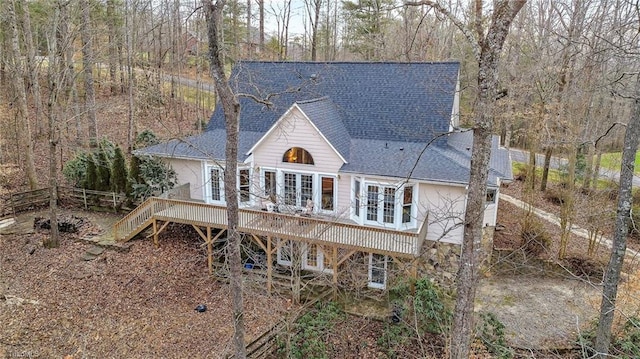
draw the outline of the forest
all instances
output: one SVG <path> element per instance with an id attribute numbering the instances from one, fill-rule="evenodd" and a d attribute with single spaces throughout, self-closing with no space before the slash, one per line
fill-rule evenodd
<path id="1" fill-rule="evenodd" d="M 607 232 L 613 240 L 611 256 L 601 261 L 603 289 L 601 316 L 593 337 L 595 351 L 570 355 L 604 358 L 609 349 L 615 300 L 628 238 L 636 242 L 640 196 L 632 191 L 633 165 L 638 144 L 640 115 L 640 8 L 635 1 L 619 0 L 440 0 L 436 1 L 360 0 L 215 0 L 4 0 L 0 6 L 0 195 L 50 187 L 51 212 L 54 217 L 58 185 L 125 193 L 134 202 L 173 185 L 169 169 L 152 160 L 135 158 L 131 152 L 142 146 L 203 132 L 215 106 L 231 104 L 236 95 L 229 91 L 229 71 L 236 61 L 293 61 L 460 62 L 461 122 L 480 139 L 500 134 L 503 146 L 530 152 L 529 162 L 515 167 L 520 198 L 533 204 L 542 197 L 556 201 L 560 227 L 553 257 L 563 259 L 569 256 L 572 223 L 591 226 L 587 254 L 596 254 L 598 233 Z M 450 338 L 439 337 L 446 349 L 432 352 L 457 358 L 469 357 L 473 321 L 460 313 L 472 313 L 478 268 L 460 271 Z M 486 189 L 487 152 L 479 141 L 473 152 L 478 167 L 472 168 L 467 212 L 470 219 L 474 204 L 480 209 Z M 230 273 L 232 291 L 236 358 L 245 357 L 241 286 L 234 286 L 234 272 Z M 630 350 L 613 345 L 619 358 L 640 355 L 637 312 L 628 316 Z M 601 179 L 602 158 L 611 153 L 622 154 L 619 181 Z M 483 227 L 480 220 L 466 237 L 462 260 L 474 261 L 473 244 Z M 567 160 L 560 170 L 550 166 L 556 156 Z M 535 223 L 522 223 L 537 242 Z M 438 295 L 429 285 L 422 283 L 424 295 Z M 491 317 L 486 320 L 494 334 L 500 327 Z M 496 350 L 493 355 L 513 356 L 513 352 Z M 53 236 L 44 245 L 58 246 Z M 605 208 L 610 220 L 601 222 Z M 599 206 L 609 197 L 611 206 Z"/>

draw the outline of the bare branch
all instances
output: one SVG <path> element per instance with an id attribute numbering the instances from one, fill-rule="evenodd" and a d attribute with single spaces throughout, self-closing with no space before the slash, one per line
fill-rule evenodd
<path id="1" fill-rule="evenodd" d="M 437 2 L 429 0 L 422 0 L 420 1 L 405 1 L 404 4 L 406 6 L 421 6 L 425 5 L 430 7 L 442 14 L 450 20 L 463 34 L 470 44 L 476 60 L 479 61 L 480 57 L 481 49 L 479 45 L 480 42 L 478 38 L 467 28 L 463 22 L 459 20 L 456 16 L 447 9 Z"/>

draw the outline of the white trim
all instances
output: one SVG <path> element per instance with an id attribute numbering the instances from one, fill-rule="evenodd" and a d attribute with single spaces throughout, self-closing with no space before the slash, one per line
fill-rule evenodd
<path id="1" fill-rule="evenodd" d="M 320 135 L 324 141 L 325 141 L 344 164 L 348 163 L 347 161 L 337 150 L 331 143 L 318 128 L 314 123 L 302 109 L 301 110 L 297 103 L 294 103 L 294 105 L 311 125 Z"/>
<path id="2" fill-rule="evenodd" d="M 205 163 L 204 178 L 204 197 L 205 203 L 214 204 L 221 204 L 226 205 L 226 201 L 224 183 L 224 173 L 225 169 L 217 164 L 211 164 Z M 211 171 L 215 169 L 219 172 L 219 176 L 218 180 L 219 184 L 220 198 L 219 200 L 215 200 L 212 198 L 213 194 L 211 186 L 212 186 Z"/>
<path id="3" fill-rule="evenodd" d="M 376 289 L 386 289 L 386 287 L 388 276 L 388 262 L 389 260 L 387 255 L 377 254 L 373 253 L 369 253 L 368 276 L 368 287 Z M 378 269 L 383 269 L 383 283 L 373 281 L 373 255 L 379 256 L 383 256 L 383 267 Z"/>
<path id="4" fill-rule="evenodd" d="M 318 128 L 300 108 L 297 103 L 294 103 L 271 127 L 248 151 L 245 155 L 251 155 L 255 151 L 257 147 L 265 141 L 268 136 L 272 133 L 279 127 L 280 123 L 284 121 L 295 109 L 303 116 L 305 120 L 309 122 L 325 142 L 334 152 L 340 159 L 344 164 L 348 163 L 346 160 L 336 149 Z"/>
<path id="5" fill-rule="evenodd" d="M 409 230 L 418 228 L 417 211 L 419 202 L 418 183 L 402 181 L 398 183 L 379 181 L 374 178 L 368 177 L 352 177 L 351 188 L 351 219 L 360 225 L 364 225 L 383 228 L 390 228 L 398 230 Z M 405 188 L 411 186 L 414 190 L 412 200 L 412 220 L 407 223 L 402 223 L 403 197 Z M 390 188 L 394 189 L 393 210 L 393 222 L 384 222 L 384 194 L 385 188 Z M 376 220 L 368 220 L 369 186 L 375 186 L 378 188 L 377 197 L 377 205 Z M 355 215 L 355 181 L 360 180 L 360 217 Z"/>
<path id="6" fill-rule="evenodd" d="M 369 175 L 364 173 L 356 172 L 341 171 L 337 174 L 344 174 L 353 177 L 358 177 L 377 180 L 381 181 L 392 182 L 392 181 L 403 182 L 407 181 L 407 177 L 397 177 L 385 176 Z M 468 182 L 440 181 L 425 180 L 414 178 L 408 178 L 413 183 L 427 184 L 434 185 L 441 185 L 455 187 L 468 187 Z"/>
<path id="7" fill-rule="evenodd" d="M 277 263 L 280 265 L 286 266 L 290 266 L 292 265 L 293 257 L 293 241 L 291 240 L 285 240 L 277 238 Z M 281 252 L 283 247 L 288 247 L 289 249 L 289 260 L 286 260 L 282 259 L 282 252 Z"/>

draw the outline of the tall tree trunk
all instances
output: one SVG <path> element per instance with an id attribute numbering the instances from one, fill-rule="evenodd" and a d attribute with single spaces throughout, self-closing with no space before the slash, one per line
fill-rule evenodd
<path id="1" fill-rule="evenodd" d="M 258 0 L 259 8 L 259 33 L 260 31 L 259 38 L 259 47 L 261 52 L 264 51 L 265 39 L 265 32 L 264 25 L 265 21 L 264 10 L 264 1 L 266 0 Z"/>
<path id="2" fill-rule="evenodd" d="M 247 25 L 246 23 L 247 29 L 246 37 L 247 49 L 247 55 L 249 59 L 253 59 L 253 40 L 251 24 L 252 19 L 252 15 L 251 0 L 247 0 Z"/>
<path id="3" fill-rule="evenodd" d="M 15 99 L 17 106 L 16 128 L 17 136 L 23 148 L 21 150 L 25 156 L 25 170 L 30 189 L 36 189 L 38 185 L 34 161 L 34 152 L 27 103 L 26 91 L 24 81 L 24 67 L 20 50 L 17 24 L 15 0 L 11 0 L 7 2 L 8 11 L 7 16 L 10 30 L 11 44 L 11 51 L 13 66 L 12 74 L 14 87 L 16 92 Z"/>
<path id="4" fill-rule="evenodd" d="M 457 294 L 455 306 L 451 339 L 451 357 L 457 359 L 468 359 L 474 326 L 474 304 L 482 253 L 481 242 L 483 233 L 484 208 L 486 197 L 487 183 L 494 119 L 495 103 L 497 94 L 499 58 L 512 21 L 527 0 L 516 0 L 494 1 L 494 9 L 491 22 L 484 38 L 481 36 L 485 33 L 480 22 L 482 15 L 482 1 L 476 0 L 478 26 L 477 31 L 478 43 L 471 45 L 480 47 L 476 51 L 478 63 L 478 89 L 473 130 L 473 144 L 468 192 L 465 214 L 463 242 L 459 268 L 456 279 L 457 285 Z"/>
<path id="5" fill-rule="evenodd" d="M 128 0 L 125 3 L 125 20 L 126 24 L 125 28 L 126 34 L 126 64 L 128 92 L 127 94 L 128 100 L 128 121 L 127 144 L 127 149 L 129 154 L 132 152 L 136 134 L 136 130 L 134 98 L 134 74 L 132 56 L 133 49 L 132 46 L 132 17 L 131 10 Z"/>
<path id="6" fill-rule="evenodd" d="M 58 100 L 58 95 L 65 92 L 66 89 L 58 87 L 67 71 L 63 51 L 59 51 L 58 48 L 63 48 L 66 38 L 59 35 L 58 30 L 60 14 L 60 7 L 56 6 L 54 11 L 53 20 L 53 29 L 49 35 L 49 65 L 47 68 L 47 76 L 49 88 L 49 99 L 47 103 L 47 108 L 49 147 L 49 204 L 50 236 L 43 239 L 43 245 L 47 248 L 54 248 L 59 247 L 59 239 L 57 209 L 58 194 L 57 167 L 57 155 L 56 157 L 58 139 L 57 136 L 57 119 L 59 107 Z"/>
<path id="7" fill-rule="evenodd" d="M 585 172 L 583 181 L 582 185 L 582 189 L 584 193 L 588 193 L 591 187 L 591 182 L 596 181 L 597 183 L 598 176 L 594 174 L 593 169 L 594 146 L 587 142 L 586 146 L 588 146 L 586 152 L 586 161 Z"/>
<path id="8" fill-rule="evenodd" d="M 39 80 L 40 68 L 36 61 L 35 47 L 33 43 L 33 38 L 31 28 L 30 14 L 28 4 L 21 0 L 18 3 L 22 9 L 23 19 L 22 26 L 23 24 L 24 43 L 27 53 L 27 66 L 31 87 L 31 91 L 36 112 L 35 121 L 36 119 L 36 131 L 37 135 L 42 135 L 44 132 L 44 114 Z"/>
<path id="9" fill-rule="evenodd" d="M 225 118 L 226 127 L 225 172 L 224 170 L 225 197 L 227 205 L 227 235 L 229 248 L 230 282 L 233 307 L 234 342 L 236 359 L 246 359 L 246 351 L 244 339 L 244 318 L 242 272 L 242 264 L 240 248 L 241 238 L 238 228 L 237 167 L 240 105 L 230 86 L 224 70 L 222 51 L 223 40 L 220 32 L 223 24 L 223 9 L 225 5 L 225 0 L 218 0 L 213 3 L 209 0 L 204 0 L 203 5 L 206 14 L 209 49 L 210 70 L 222 105 Z"/>
<path id="10" fill-rule="evenodd" d="M 118 90 L 117 77 L 118 55 L 118 46 L 119 42 L 118 35 L 117 19 L 115 5 L 115 0 L 107 0 L 106 7 L 106 19 L 107 23 L 109 40 L 108 49 L 108 64 L 110 87 L 111 94 L 115 94 Z"/>
<path id="11" fill-rule="evenodd" d="M 615 230 L 611 255 L 605 274 L 600 314 L 596 335 L 595 348 L 599 358 L 603 359 L 608 357 L 609 347 L 611 339 L 611 330 L 614 317 L 618 285 L 626 251 L 626 244 L 632 204 L 632 189 L 635 161 L 640 135 L 640 76 L 637 74 L 632 114 L 625 133 L 622 157 L 618 203 L 615 224 Z"/>
<path id="12" fill-rule="evenodd" d="M 85 90 L 85 102 L 88 124 L 89 147 L 97 147 L 97 124 L 95 102 L 93 71 L 93 56 L 90 11 L 90 6 L 87 0 L 78 1 L 82 11 L 82 19 L 80 28 L 82 44 L 83 65 Z"/>
<path id="13" fill-rule="evenodd" d="M 546 189 L 548 181 L 548 177 L 549 173 L 553 150 L 551 144 L 548 144 L 546 148 L 545 149 L 545 156 L 544 160 L 542 178 L 541 177 L 540 191 L 544 192 Z"/>

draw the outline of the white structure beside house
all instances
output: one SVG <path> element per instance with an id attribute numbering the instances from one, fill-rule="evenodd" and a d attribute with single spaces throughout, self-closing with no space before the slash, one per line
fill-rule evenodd
<path id="1" fill-rule="evenodd" d="M 461 245 L 472 138 L 472 133 L 459 128 L 459 63 L 369 63 L 237 62 L 230 80 L 240 95 L 241 109 L 239 146 L 237 198 L 241 209 L 241 225 L 267 253 L 269 271 L 272 265 L 289 266 L 292 262 L 292 243 L 302 243 L 302 269 L 333 274 L 336 282 L 340 264 L 356 251 L 368 256 L 368 286 L 385 289 L 389 259 L 419 258 L 427 241 Z M 220 105 L 203 134 L 180 140 L 174 140 L 137 151 L 138 155 L 160 156 L 174 168 L 181 184 L 189 183 L 190 202 L 199 202 L 198 207 L 225 210 L 224 182 L 226 133 Z M 493 148 L 484 221 L 488 227 L 495 226 L 500 184 L 512 177 L 508 151 L 500 147 L 496 136 Z M 194 221 L 194 226 L 224 229 L 225 219 Z M 124 239 L 136 231 L 121 231 Z M 201 233 L 206 242 L 213 240 L 211 236 Z"/>

